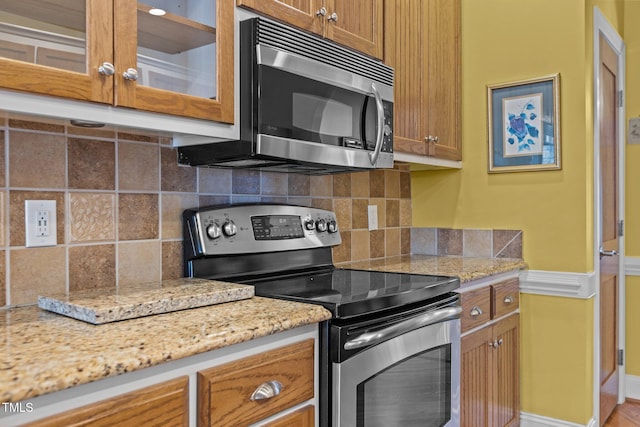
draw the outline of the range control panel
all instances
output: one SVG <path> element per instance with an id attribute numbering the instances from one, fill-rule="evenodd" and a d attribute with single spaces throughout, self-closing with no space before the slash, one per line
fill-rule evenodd
<path id="1" fill-rule="evenodd" d="M 301 206 L 273 204 L 251 204 L 249 205 L 228 205 L 186 210 L 183 215 L 185 245 L 190 245 L 194 257 L 283 251 L 335 246 L 341 243 L 341 239 L 335 213 L 325 210 Z"/>

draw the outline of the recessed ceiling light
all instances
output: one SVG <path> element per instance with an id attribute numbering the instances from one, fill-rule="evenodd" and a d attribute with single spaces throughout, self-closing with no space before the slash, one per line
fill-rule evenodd
<path id="1" fill-rule="evenodd" d="M 163 9 L 153 7 L 149 10 L 149 14 L 156 16 L 162 16 L 166 14 L 166 11 Z"/>

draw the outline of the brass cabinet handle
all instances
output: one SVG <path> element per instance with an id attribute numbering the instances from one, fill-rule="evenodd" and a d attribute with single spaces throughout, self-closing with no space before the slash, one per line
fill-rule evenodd
<path id="1" fill-rule="evenodd" d="M 259 386 L 251 395 L 250 400 L 253 401 L 269 399 L 278 395 L 279 395 L 283 387 L 283 386 L 279 381 L 275 380 L 271 380 L 264 383 Z"/>
<path id="2" fill-rule="evenodd" d="M 483 314 L 483 313 L 482 309 L 478 306 L 473 306 L 470 312 L 470 316 L 475 318 Z"/>

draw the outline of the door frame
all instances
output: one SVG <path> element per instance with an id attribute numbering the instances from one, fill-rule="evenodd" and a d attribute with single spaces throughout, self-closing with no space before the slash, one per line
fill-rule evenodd
<path id="1" fill-rule="evenodd" d="M 600 64 L 599 40 L 600 34 L 604 37 L 618 55 L 618 91 L 623 91 L 623 101 L 619 109 L 617 128 L 618 162 L 618 220 L 624 220 L 624 185 L 626 121 L 624 102 L 625 80 L 625 45 L 623 40 L 599 9 L 594 6 L 593 17 L 594 89 L 593 95 L 594 157 L 594 180 L 593 184 L 594 198 L 593 210 L 594 220 L 593 249 L 593 257 L 596 285 L 597 290 L 594 303 L 594 413 L 599 426 L 600 420 L 599 405 L 600 399 L 600 270 L 599 264 L 600 260 L 599 250 L 600 246 L 601 225 L 600 207 L 601 197 L 599 164 L 600 166 L 600 154 L 599 150 L 600 136 L 598 97 L 600 86 Z M 625 316 L 624 233 L 619 238 L 619 257 L 618 322 L 618 345 L 620 349 L 625 350 Z M 619 367 L 619 386 L 618 395 L 619 403 L 623 402 L 625 398 L 625 360 Z"/>

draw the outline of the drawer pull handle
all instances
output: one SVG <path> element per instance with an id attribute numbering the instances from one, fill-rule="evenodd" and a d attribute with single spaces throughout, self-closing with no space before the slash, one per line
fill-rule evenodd
<path id="1" fill-rule="evenodd" d="M 281 391 L 283 386 L 280 382 L 276 380 L 272 380 L 262 384 L 255 390 L 251 396 L 250 400 L 252 401 L 268 399 L 279 395 Z"/>
<path id="2" fill-rule="evenodd" d="M 513 303 L 514 301 L 513 297 L 511 295 L 507 295 L 504 299 L 503 301 L 505 305 L 509 305 Z"/>
<path id="3" fill-rule="evenodd" d="M 470 312 L 470 316 L 475 318 L 483 314 L 483 313 L 482 309 L 478 306 L 473 306 Z"/>

